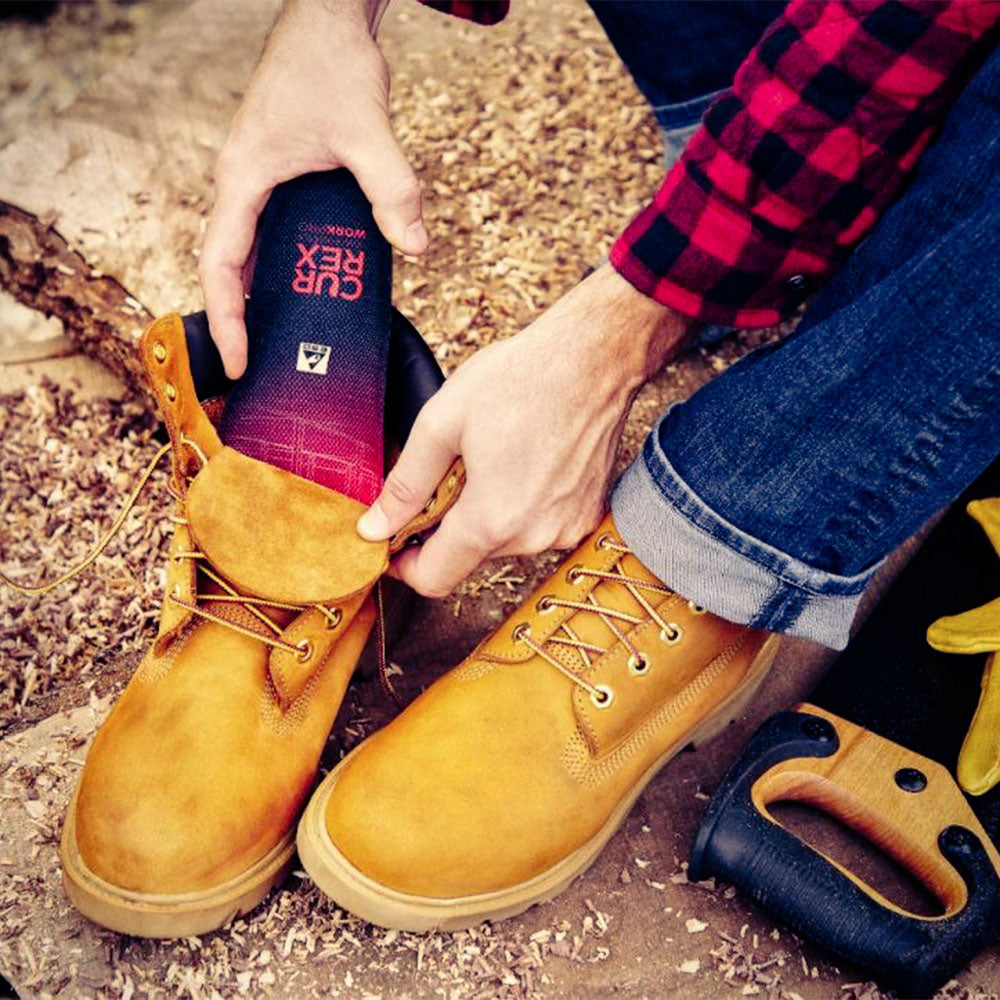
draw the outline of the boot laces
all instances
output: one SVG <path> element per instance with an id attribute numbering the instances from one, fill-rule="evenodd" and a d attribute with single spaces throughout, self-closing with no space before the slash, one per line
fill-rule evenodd
<path id="1" fill-rule="evenodd" d="M 673 595 L 673 591 L 661 583 L 629 575 L 622 566 L 622 561 L 632 550 L 608 534 L 603 534 L 596 541 L 597 548 L 616 551 L 620 556 L 609 571 L 578 565 L 572 567 L 567 574 L 570 584 L 588 577 L 613 585 L 622 586 L 659 627 L 659 640 L 669 647 L 682 642 L 684 630 L 678 623 L 664 619 L 643 592 L 664 596 Z M 515 640 L 523 643 L 589 694 L 591 701 L 599 708 L 609 707 L 614 697 L 614 690 L 605 684 L 595 685 L 554 657 L 545 647 L 550 644 L 574 650 L 585 671 L 593 665 L 593 657 L 600 657 L 609 649 L 583 640 L 571 626 L 571 618 L 564 622 L 555 633 L 541 643 L 532 638 L 530 624 L 526 622 L 517 625 L 513 634 Z M 620 642 L 629 652 L 628 669 L 633 676 L 640 676 L 649 671 L 649 660 L 631 640 L 622 624 L 630 628 L 645 623 L 645 617 L 602 605 L 591 590 L 581 602 L 548 595 L 541 596 L 536 605 L 536 611 L 542 615 L 560 608 L 570 608 L 580 613 L 596 615 L 612 633 L 615 642 Z M 690 610 L 698 615 L 705 609 L 688 601 Z"/>
<path id="2" fill-rule="evenodd" d="M 182 600 L 179 584 L 166 596 L 167 600 L 195 615 L 276 648 L 282 648 L 304 663 L 311 658 L 313 650 L 308 638 L 292 645 L 279 637 L 285 630 L 261 609 L 265 607 L 299 612 L 313 608 L 322 614 L 330 628 L 337 627 L 342 617 L 341 610 L 318 604 L 299 604 L 282 602 L 241 594 L 212 569 L 204 553 L 196 549 L 174 553 L 172 557 L 175 561 L 194 560 L 198 562 L 198 571 L 221 588 L 221 593 L 202 593 L 195 590 L 193 602 Z M 141 474 L 139 480 L 108 530 L 86 557 L 50 582 L 32 585 L 20 584 L 0 570 L 0 582 L 27 596 L 45 595 L 77 576 L 95 561 L 121 529 L 163 457 L 172 449 L 172 442 L 160 447 Z M 207 609 L 205 603 L 242 607 L 262 623 L 268 632 L 258 631 Z M 380 653 L 379 664 L 380 682 L 393 696 L 397 697 L 389 679 L 384 650 L 384 628 L 381 611 L 381 593 L 376 596 Z M 181 435 L 180 443 L 190 448 L 204 466 L 209 461 L 198 443 L 185 435 Z M 188 525 L 187 518 L 173 514 L 169 519 L 176 525 Z M 181 497 L 170 487 L 170 494 L 180 503 Z"/>

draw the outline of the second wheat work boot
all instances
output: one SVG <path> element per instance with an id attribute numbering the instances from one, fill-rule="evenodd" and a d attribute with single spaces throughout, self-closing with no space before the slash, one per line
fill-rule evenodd
<path id="1" fill-rule="evenodd" d="M 559 893 L 594 861 L 655 773 L 687 744 L 708 741 L 742 710 L 768 672 L 778 637 L 719 619 L 674 593 L 647 571 L 626 546 L 610 516 L 497 632 L 483 642 L 463 663 L 433 685 L 392 722 L 353 751 L 327 777 L 309 802 L 299 826 L 298 849 L 306 871 L 339 905 L 376 924 L 409 930 L 458 929 L 516 914 Z"/>
<path id="2" fill-rule="evenodd" d="M 94 740 L 66 816 L 60 848 L 67 894 L 86 917 L 115 930 L 141 936 L 186 936 L 210 930 L 254 906 L 288 872 L 295 852 L 294 827 L 346 688 L 375 618 L 371 590 L 387 566 L 392 544 L 365 542 L 354 529 L 364 505 L 339 493 L 224 447 L 193 391 L 181 318 L 174 315 L 153 322 L 141 341 L 142 356 L 171 437 L 171 489 L 177 501 L 158 635 Z M 400 536 L 423 530 L 445 511 L 462 485 L 460 467 L 447 476 L 426 512 Z M 138 494 L 137 490 L 116 523 L 118 527 Z"/>

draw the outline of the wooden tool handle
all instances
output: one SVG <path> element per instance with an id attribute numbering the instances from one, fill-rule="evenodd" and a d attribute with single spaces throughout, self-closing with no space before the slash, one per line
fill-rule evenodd
<path id="1" fill-rule="evenodd" d="M 1000 923 L 1000 882 L 997 853 L 948 773 L 939 765 L 813 706 L 801 705 L 798 711 L 773 715 L 753 737 L 711 801 L 695 840 L 689 874 L 696 879 L 716 875 L 732 882 L 797 931 L 840 955 L 871 970 L 880 980 L 908 996 L 927 996 L 967 963 L 995 935 Z M 821 809 L 866 836 L 915 874 L 941 901 L 945 911 L 941 916 L 924 917 L 904 911 L 838 864 L 806 844 L 776 822 L 767 807 L 779 800 L 804 802 Z"/>
<path id="2" fill-rule="evenodd" d="M 909 871 L 940 900 L 946 917 L 961 910 L 967 903 L 967 888 L 963 879 L 942 854 L 938 842 L 945 827 L 958 824 L 977 834 L 995 867 L 1000 871 L 1000 857 L 952 777 L 942 765 L 806 702 L 795 710 L 827 719 L 837 730 L 839 748 L 832 756 L 790 759 L 775 766 L 759 777 L 750 790 L 755 807 L 774 822 L 767 806 L 779 801 L 795 801 L 812 805 L 861 834 Z M 858 884 L 886 907 L 906 913 L 860 880 Z"/>

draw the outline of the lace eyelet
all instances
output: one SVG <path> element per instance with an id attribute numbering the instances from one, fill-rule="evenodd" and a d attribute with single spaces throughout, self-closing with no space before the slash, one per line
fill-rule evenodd
<path id="1" fill-rule="evenodd" d="M 683 629 L 674 623 L 669 623 L 667 628 L 661 629 L 659 636 L 662 642 L 669 646 L 677 645 L 683 637 Z"/>
<path id="2" fill-rule="evenodd" d="M 580 583 L 584 573 L 583 567 L 579 565 L 574 565 L 567 573 L 566 580 L 572 585 L 577 585 Z"/>
<path id="3" fill-rule="evenodd" d="M 167 398 L 171 402 L 175 400 L 177 395 L 177 391 L 174 385 L 167 381 L 164 385 L 164 391 Z"/>
<path id="4" fill-rule="evenodd" d="M 165 362 L 167 355 L 166 349 L 160 341 L 153 344 L 153 354 L 156 360 L 161 363 Z"/>
<path id="5" fill-rule="evenodd" d="M 549 614 L 556 608 L 552 597 L 548 595 L 541 598 L 536 604 L 535 608 L 537 613 L 542 614 Z"/>
<path id="6" fill-rule="evenodd" d="M 523 641 L 526 636 L 530 636 L 530 624 L 523 622 L 514 628 L 512 635 L 515 641 Z"/>
<path id="7" fill-rule="evenodd" d="M 597 539 L 595 543 L 595 548 L 598 550 L 604 550 L 610 548 L 609 542 L 611 541 L 611 536 L 607 533 L 602 533 Z"/>
<path id="8" fill-rule="evenodd" d="M 296 658 L 302 663 L 307 663 L 311 658 L 313 654 L 313 646 L 309 639 L 304 639 L 295 644 L 300 651 Z"/>
<path id="9" fill-rule="evenodd" d="M 329 617 L 327 615 L 327 627 L 330 631 L 336 629 L 340 624 L 342 620 L 342 611 L 338 608 L 333 608 Z"/>
<path id="10" fill-rule="evenodd" d="M 176 583 L 173 588 L 172 593 L 172 597 L 175 599 L 180 599 L 181 595 L 181 587 L 180 583 Z"/>
<path id="11" fill-rule="evenodd" d="M 597 708 L 602 709 L 608 708 L 612 703 L 614 699 L 614 692 L 608 685 L 596 685 L 590 696 L 590 700 Z"/>
<path id="12" fill-rule="evenodd" d="M 437 500 L 436 495 L 432 495 L 425 504 L 422 510 L 423 514 L 429 514 L 434 508 Z"/>
<path id="13" fill-rule="evenodd" d="M 645 654 L 640 653 L 631 655 L 627 662 L 627 667 L 631 676 L 643 676 L 648 673 L 650 666 L 648 658 Z"/>
<path id="14" fill-rule="evenodd" d="M 695 615 L 702 615 L 708 612 L 706 608 L 690 600 L 687 603 L 688 608 L 691 613 Z"/>

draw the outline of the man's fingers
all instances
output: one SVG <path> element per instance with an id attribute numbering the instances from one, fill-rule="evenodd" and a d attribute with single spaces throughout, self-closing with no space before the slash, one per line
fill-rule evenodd
<path id="1" fill-rule="evenodd" d="M 343 157 L 344 162 L 354 175 L 372 205 L 374 218 L 385 237 L 400 251 L 407 254 L 422 254 L 426 248 L 428 240 L 422 219 L 421 192 L 417 177 L 395 140 L 386 121 L 383 127 L 366 137 L 365 143 Z"/>
<path id="2" fill-rule="evenodd" d="M 244 269 L 254 241 L 257 219 L 269 192 L 258 194 L 227 192 L 222 184 L 208 224 L 200 258 L 199 270 L 211 334 L 220 352 L 227 375 L 234 379 L 242 376 L 247 364 L 247 338 L 244 319 Z"/>
<path id="3" fill-rule="evenodd" d="M 414 425 L 409 438 L 396 464 L 387 476 L 380 495 L 359 519 L 357 526 L 358 533 L 369 541 L 389 538 L 420 513 L 454 459 L 457 452 L 439 436 L 428 429 L 423 412 Z"/>
<path id="4" fill-rule="evenodd" d="M 467 529 L 464 503 L 461 497 L 452 510 L 446 515 L 438 528 L 420 548 L 405 551 L 394 561 L 395 575 L 425 597 L 444 597 L 491 555 L 489 547 L 477 533 Z"/>

